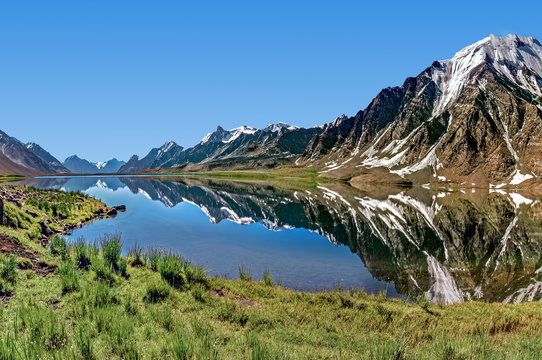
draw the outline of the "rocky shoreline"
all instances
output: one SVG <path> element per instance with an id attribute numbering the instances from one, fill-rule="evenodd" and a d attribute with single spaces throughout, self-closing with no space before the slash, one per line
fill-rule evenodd
<path id="1" fill-rule="evenodd" d="M 96 220 L 116 217 L 118 213 L 126 211 L 126 205 L 121 205 L 109 207 L 104 204 L 89 215 L 74 223 L 69 222 L 68 216 L 59 210 L 55 216 L 43 216 L 34 211 L 24 209 L 24 213 L 35 219 L 41 217 L 39 224 L 41 228 L 41 238 L 38 242 L 41 246 L 46 247 L 51 239 L 56 236 L 63 235 L 71 235 L 74 230 L 79 228 Z M 35 191 L 21 187 L 17 187 L 9 185 L 2 185 L 0 188 L 0 224 L 4 224 L 4 208 L 6 203 L 10 203 L 20 209 L 35 195 Z M 40 190 L 40 194 L 54 194 L 59 192 L 53 190 Z M 79 203 L 84 203 L 86 195 L 82 194 L 75 199 Z"/>

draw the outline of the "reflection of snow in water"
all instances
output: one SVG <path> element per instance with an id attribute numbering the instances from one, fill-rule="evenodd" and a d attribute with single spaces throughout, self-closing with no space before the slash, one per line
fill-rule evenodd
<path id="1" fill-rule="evenodd" d="M 425 293 L 427 297 L 431 302 L 435 302 L 447 304 L 458 303 L 463 301 L 463 294 L 458 288 L 456 282 L 449 272 L 447 268 L 442 265 L 432 256 L 425 253 L 427 256 L 428 269 L 430 277 L 430 285 L 429 290 Z"/>

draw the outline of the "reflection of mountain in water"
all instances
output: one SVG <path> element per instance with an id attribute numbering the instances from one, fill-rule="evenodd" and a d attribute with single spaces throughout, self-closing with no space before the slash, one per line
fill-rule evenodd
<path id="1" fill-rule="evenodd" d="M 119 181 L 126 185 L 133 193 L 140 193 L 171 208 L 182 201 L 194 204 L 204 211 L 213 224 L 225 219 L 241 224 L 259 222 L 269 229 L 304 228 L 322 234 L 335 244 L 344 244 L 358 255 L 375 278 L 392 282 L 400 293 L 415 297 L 424 292 L 431 301 L 450 303 L 476 298 L 490 301 L 517 302 L 542 298 L 542 234 L 540 222 L 542 215 L 542 203 L 531 200 L 521 194 L 477 191 L 473 193 L 451 192 L 436 193 L 420 188 L 371 189 L 370 193 L 345 184 L 335 183 L 304 190 L 287 190 L 264 184 L 220 181 L 198 178 L 161 178 L 120 177 Z M 68 189 L 71 179 L 60 186 Z M 92 186 L 101 186 L 94 177 Z M 113 178 L 101 178 L 100 181 L 109 181 Z M 121 184 L 111 183 L 117 189 Z M 46 187 L 59 186 L 47 183 Z"/>
<path id="2" fill-rule="evenodd" d="M 422 189 L 396 189 L 394 193 L 370 194 L 343 184 L 332 184 L 304 191 L 283 190 L 269 185 L 226 182 L 200 179 L 183 179 L 172 181 L 146 180 L 139 178 L 122 178 L 123 182 L 134 192 L 140 192 L 169 206 L 185 201 L 195 204 L 202 209 L 214 224 L 226 219 L 241 224 L 259 222 L 271 230 L 295 227 L 308 229 L 324 235 L 336 244 L 345 244 L 362 259 L 366 266 L 377 279 L 393 282 L 399 292 L 413 297 L 423 292 L 433 301 L 458 302 L 472 298 L 507 302 L 531 300 L 542 295 L 542 258 L 539 253 L 542 239 L 536 218 L 542 215 L 540 204 L 517 194 L 493 193 L 489 194 L 435 193 Z"/>

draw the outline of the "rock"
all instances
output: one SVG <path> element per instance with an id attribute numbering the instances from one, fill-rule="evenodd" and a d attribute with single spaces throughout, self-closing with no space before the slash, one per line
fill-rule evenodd
<path id="1" fill-rule="evenodd" d="M 103 214 L 105 212 L 103 208 L 101 208 L 97 210 L 94 212 L 94 214 L 99 215 Z"/>
<path id="2" fill-rule="evenodd" d="M 25 213 L 35 218 L 39 216 L 37 213 L 27 210 L 25 210 Z"/>
<path id="3" fill-rule="evenodd" d="M 60 301 L 56 298 L 52 297 L 54 298 L 50 298 L 49 300 L 49 303 L 52 305 L 58 304 Z"/>
<path id="4" fill-rule="evenodd" d="M 58 212 L 58 217 L 63 220 L 67 219 L 68 216 L 62 213 L 63 212 Z"/>
<path id="5" fill-rule="evenodd" d="M 120 205 L 118 206 L 114 206 L 113 208 L 118 211 L 123 212 L 127 211 L 126 210 L 126 206 L 124 205 Z"/>
<path id="6" fill-rule="evenodd" d="M 42 234 L 46 236 L 50 236 L 54 234 L 52 230 L 44 223 L 41 223 L 41 230 Z"/>
<path id="7" fill-rule="evenodd" d="M 108 216 L 112 216 L 112 217 L 117 215 L 117 210 L 115 208 L 111 208 L 113 209 L 110 209 L 107 213 Z"/>
<path id="8" fill-rule="evenodd" d="M 17 200 L 11 199 L 7 199 L 7 201 L 11 203 L 20 208 L 21 206 L 21 205 Z"/>

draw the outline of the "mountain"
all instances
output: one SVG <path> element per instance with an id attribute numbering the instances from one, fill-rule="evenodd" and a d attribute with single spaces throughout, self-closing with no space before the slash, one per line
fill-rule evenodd
<path id="1" fill-rule="evenodd" d="M 259 130 L 249 126 L 243 126 L 229 130 L 225 130 L 220 126 L 213 132 L 208 134 L 196 145 L 185 150 L 173 143 L 167 143 L 161 148 L 151 150 L 147 156 L 140 160 L 135 154 L 126 165 L 120 171 L 124 173 L 132 173 L 146 169 L 173 168 L 187 170 L 206 170 L 229 169 L 243 167 L 255 168 L 260 167 L 273 167 L 281 164 L 292 163 L 301 155 L 312 138 L 321 132 L 321 128 L 304 129 L 282 123 L 268 125 L 264 130 Z M 168 149 L 158 155 L 159 149 Z"/>
<path id="2" fill-rule="evenodd" d="M 324 127 L 323 132 L 312 140 L 297 165 L 324 168 L 327 176 L 363 181 L 378 173 L 381 179 L 397 182 L 404 180 L 425 184 L 451 181 L 470 186 L 511 186 L 542 175 L 542 163 L 539 159 L 542 147 L 542 45 L 536 38 L 511 35 L 503 38 L 492 35 L 460 51 L 450 60 L 436 61 L 415 78 L 407 78 L 402 86 L 383 89 L 366 109 L 352 117 L 342 116 Z"/>
<path id="3" fill-rule="evenodd" d="M 117 173 L 121 167 L 125 165 L 126 162 L 114 158 L 110 160 L 105 162 L 100 162 L 96 163 L 96 167 L 98 168 L 98 172 L 101 173 Z"/>
<path id="4" fill-rule="evenodd" d="M 144 157 L 140 159 L 138 155 L 133 155 L 126 164 L 122 166 L 119 170 L 120 173 L 135 173 L 143 170 L 156 168 L 152 166 L 156 163 L 160 163 L 164 160 L 166 161 L 171 158 L 178 156 L 183 150 L 183 148 L 172 141 L 165 142 L 165 144 L 158 148 L 154 148 Z"/>
<path id="5" fill-rule="evenodd" d="M 26 147 L 23 143 L 1 131 L 0 132 L 0 172 L 4 173 L 22 175 L 33 175 L 43 173 L 52 173 L 63 172 L 57 165 L 51 164 Z M 40 148 L 43 151 L 48 154 L 46 151 Z"/>
<path id="6" fill-rule="evenodd" d="M 70 172 L 67 168 L 63 166 L 61 162 L 54 157 L 48 152 L 39 145 L 35 143 L 28 143 L 24 146 L 29 150 L 46 162 L 55 169 L 55 173 L 68 173 Z"/>
<path id="7" fill-rule="evenodd" d="M 120 161 L 115 158 L 111 160 L 104 162 L 94 163 L 84 159 L 79 158 L 77 155 L 73 155 L 64 160 L 63 164 L 70 172 L 75 173 L 91 174 L 102 173 L 116 173 L 125 163 L 124 161 Z"/>
<path id="8" fill-rule="evenodd" d="M 77 155 L 72 155 L 64 160 L 63 165 L 70 170 L 71 173 L 88 173 L 90 174 L 99 172 L 96 165 L 92 163 L 87 160 L 79 158 Z"/>

